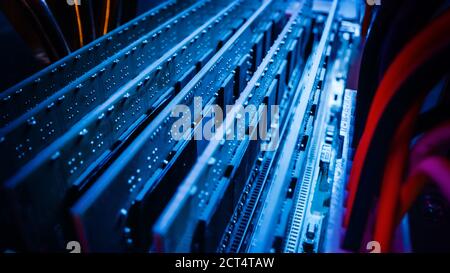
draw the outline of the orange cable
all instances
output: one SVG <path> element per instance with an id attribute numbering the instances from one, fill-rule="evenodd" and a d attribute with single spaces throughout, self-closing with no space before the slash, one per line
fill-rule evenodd
<path id="1" fill-rule="evenodd" d="M 103 34 L 104 35 L 108 33 L 109 22 L 110 18 L 110 0 L 106 0 L 106 4 L 105 19 L 104 25 Z"/>
<path id="2" fill-rule="evenodd" d="M 80 13 L 79 8 L 77 4 L 74 5 L 77 19 L 78 29 L 80 45 L 80 47 L 84 46 L 84 41 L 82 25 Z"/>

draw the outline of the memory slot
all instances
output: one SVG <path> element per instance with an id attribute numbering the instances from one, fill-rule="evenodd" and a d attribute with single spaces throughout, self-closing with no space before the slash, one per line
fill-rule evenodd
<path id="1" fill-rule="evenodd" d="M 251 140 L 256 129 L 257 117 L 249 117 L 254 123 L 246 126 L 249 133 L 248 139 L 231 143 L 227 141 L 220 147 L 216 147 L 216 151 L 210 158 L 217 164 L 202 165 L 209 168 L 198 172 L 202 175 L 197 176 L 195 185 L 198 190 L 207 193 L 202 199 L 200 196 L 199 207 L 200 216 L 195 232 L 194 243 L 200 252 L 212 252 L 216 250 L 230 216 L 236 206 L 242 207 L 242 204 L 238 204 L 238 199 L 244 187 L 244 178 L 248 177 L 261 145 L 271 145 L 267 143 L 263 144 L 259 141 Z M 260 73 L 255 73 L 259 79 L 249 83 L 250 87 L 255 82 L 254 91 L 250 93 L 247 101 L 242 105 L 252 105 L 259 106 L 266 103 L 268 107 L 273 107 L 275 103 L 278 81 L 286 81 L 287 77 L 276 79 L 280 68 L 287 58 L 290 46 L 295 44 L 301 29 L 298 25 L 291 28 L 289 35 L 282 33 L 282 45 L 276 44 L 277 48 L 274 55 L 269 54 L 270 61 L 265 68 L 262 64 Z M 268 116 L 268 125 L 272 130 L 278 130 L 279 122 L 275 117 Z M 283 76 L 291 77 L 290 73 Z M 257 140 L 262 136 L 256 136 Z M 291 27 L 290 23 L 287 28 Z"/>
<path id="2" fill-rule="evenodd" d="M 283 147 L 281 147 L 283 156 L 280 160 L 276 170 L 276 174 L 268 187 L 267 194 L 265 198 L 271 201 L 266 203 L 261 212 L 254 231 L 248 252 L 264 252 L 270 250 L 274 239 L 273 235 L 275 230 L 279 213 L 290 182 L 292 162 L 291 161 L 294 157 L 297 141 L 302 133 L 304 125 L 302 122 L 308 114 L 308 106 L 320 80 L 320 72 L 325 62 L 326 57 L 326 53 L 332 33 L 335 28 L 336 16 L 338 1 L 334 0 L 332 4 L 326 21 L 323 29 L 319 44 L 316 46 L 315 51 L 311 65 L 307 72 L 309 76 L 304 83 L 297 87 L 301 92 L 295 111 L 292 117 L 294 121 L 288 131 Z M 294 223 L 292 228 L 297 228 L 298 224 Z"/>
<path id="3" fill-rule="evenodd" d="M 149 11 L 105 35 L 86 46 L 74 52 L 20 83 L 1 93 L 0 94 L 0 129 L 34 107 L 99 64 L 137 40 L 141 37 L 159 26 L 196 2 L 195 0 L 171 0 L 166 1 Z"/>
<path id="4" fill-rule="evenodd" d="M 301 132 L 298 139 L 294 158 L 290 159 L 292 163 L 290 172 L 292 176 L 287 178 L 287 180 L 297 179 L 302 182 L 294 188 L 294 193 L 293 198 L 294 202 L 292 210 L 290 214 L 288 223 L 287 234 L 284 244 L 284 252 L 297 252 L 297 246 L 293 244 L 294 240 L 299 240 L 296 236 L 300 237 L 301 230 L 303 226 L 303 220 L 310 192 L 309 189 L 312 183 L 311 181 L 315 173 L 315 166 L 310 162 L 315 162 L 318 145 L 316 139 L 318 137 L 316 132 L 323 121 L 323 110 L 328 98 L 325 93 L 330 93 L 323 90 L 321 82 L 327 71 L 325 61 L 320 74 L 318 87 L 311 95 L 310 102 L 307 109 L 309 114 L 304 117 L 303 123 L 304 127 Z M 307 143 L 301 143 L 307 135 Z M 319 109 L 313 111 L 312 108 Z M 332 49 L 329 45 L 326 47 Z"/>
<path id="5" fill-rule="evenodd" d="M 257 41 L 260 41 L 268 24 L 283 14 L 280 5 L 281 1 L 265 1 L 259 8 L 231 38 L 223 45 L 219 51 L 158 115 L 127 148 L 121 155 L 71 209 L 71 213 L 80 239 L 90 251 L 104 251 L 114 249 L 123 249 L 129 241 L 125 239 L 129 231 L 128 220 L 128 212 L 138 195 L 147 195 L 139 191 L 144 190 L 149 194 L 158 193 L 157 199 L 149 200 L 153 205 L 152 210 L 156 213 L 164 208 L 165 203 L 169 200 L 175 190 L 179 181 L 175 180 L 162 182 L 166 174 L 190 143 L 187 139 L 175 140 L 171 133 L 172 125 L 179 119 L 172 116 L 172 112 L 180 105 L 184 105 L 193 110 L 195 101 L 193 97 L 200 97 L 206 102 L 218 100 L 218 92 L 223 84 L 233 73 L 243 59 L 248 57 Z M 111 200 L 115 200 L 106 208 L 101 200 Z M 195 162 L 195 154 L 190 153 L 188 157 Z M 193 119 L 199 121 L 198 116 Z"/>
<path id="6" fill-rule="evenodd" d="M 290 217 L 290 223 L 301 223 L 300 232 L 292 231 L 294 225 L 289 226 L 287 234 L 285 252 L 318 252 L 323 242 L 323 228 L 328 219 L 328 208 L 325 201 L 331 196 L 331 185 L 328 184 L 330 175 L 334 174 L 334 164 L 338 147 L 336 140 L 336 129 L 341 111 L 341 104 L 337 110 L 334 103 L 337 97 L 344 93 L 352 45 L 348 43 L 349 38 L 345 40 L 342 32 L 338 32 L 330 42 L 327 52 L 327 57 L 335 54 L 336 58 L 328 58 L 327 65 L 322 71 L 326 69 L 326 73 L 323 77 L 323 84 L 318 83 L 323 89 L 320 93 L 320 99 L 314 123 L 314 130 L 311 135 L 311 142 L 306 159 L 304 172 L 298 175 L 303 183 L 297 187 L 294 199 L 294 207 Z M 298 242 L 297 247 L 292 247 L 292 241 Z M 309 233 L 309 238 L 304 237 Z"/>
<path id="7" fill-rule="evenodd" d="M 258 158 L 252 168 L 240 197 L 239 204 L 234 208 L 234 212 L 228 223 L 218 247 L 217 251 L 223 253 L 232 253 L 245 252 L 248 246 L 249 241 L 248 239 L 253 231 L 255 218 L 263 203 L 261 202 L 264 198 L 265 187 L 273 174 L 272 170 L 281 156 L 280 151 L 278 147 L 275 151 L 260 151 L 257 157 Z M 312 37 L 311 32 L 311 22 L 305 17 L 301 23 L 305 25 L 301 30 L 299 39 L 293 42 L 288 54 L 288 58 L 281 66 L 277 74 L 274 83 L 278 83 L 277 95 L 277 104 L 279 104 L 280 110 L 278 123 L 279 133 L 279 143 L 283 143 L 285 138 L 286 132 L 292 122 L 288 117 L 296 106 L 293 102 L 298 100 L 299 92 L 296 87 L 308 76 L 301 72 L 306 71 L 310 64 L 309 57 L 309 52 L 306 46 Z M 277 80 L 284 78 L 286 75 L 289 83 L 286 86 Z M 286 73 L 286 66 L 291 67 L 292 73 Z M 248 166 L 245 162 L 241 166 Z M 278 96 L 283 93 L 282 97 Z"/>
<path id="8" fill-rule="evenodd" d="M 154 74 L 149 76 L 148 84 L 160 85 L 168 79 L 162 77 L 176 78 L 172 76 L 177 69 L 168 70 L 163 68 L 164 64 L 159 60 L 162 54 L 169 51 L 205 24 L 210 19 L 214 17 L 227 6 L 222 1 L 216 0 L 202 0 L 156 29 L 146 34 L 78 79 L 51 96 L 30 111 L 0 130 L 0 149 L 7 155 L 0 160 L 2 167 L 2 173 L 0 179 L 6 179 L 50 144 L 64 134 L 73 126 L 90 112 L 125 88 L 150 67 L 158 66 Z M 155 87 L 155 91 L 150 91 L 153 96 L 149 97 L 147 102 L 135 101 L 132 113 L 141 109 L 146 109 L 146 103 L 153 103 L 156 97 L 162 94 L 157 91 L 165 91 Z M 118 116 L 118 128 L 113 128 L 119 132 L 127 121 L 125 116 Z M 171 62 L 182 63 L 176 61 L 174 56 L 165 58 Z M 191 37 L 194 41 L 198 37 Z M 97 139 L 102 142 L 101 136 Z M 168 72 L 169 76 L 163 75 Z M 202 34 L 198 32 L 199 38 Z M 161 75 L 157 75 L 159 71 Z"/>
<path id="9" fill-rule="evenodd" d="M 253 105 L 257 107 L 263 104 L 275 105 L 276 90 L 273 86 L 278 71 L 288 55 L 290 47 L 298 39 L 301 32 L 300 20 L 295 13 L 287 24 L 240 96 L 232 110 L 228 113 L 224 124 L 215 133 L 223 137 L 223 140 L 211 140 L 209 144 L 160 217 L 154 227 L 155 241 L 157 241 L 158 251 L 174 252 L 194 250 L 200 252 L 210 252 L 216 250 L 228 220 L 232 213 L 243 187 L 242 178 L 248 177 L 248 169 L 240 170 L 239 165 L 248 163 L 252 167 L 263 141 L 253 140 L 253 135 L 257 133 L 256 124 L 260 115 L 250 115 L 248 123 L 244 120 L 246 135 L 243 140 L 238 138 L 228 139 L 226 135 L 234 125 L 234 119 L 245 118 L 239 111 L 240 106 Z M 287 81 L 285 76 L 281 81 Z"/>
<path id="10" fill-rule="evenodd" d="M 117 146 L 131 140 L 130 136 L 136 128 L 153 118 L 152 113 L 174 94 L 177 86 L 183 85 L 196 73 L 196 69 L 213 55 L 218 46 L 229 33 L 234 31 L 238 24 L 242 24 L 258 5 L 252 1 L 240 1 L 236 0 L 231 3 L 161 57 L 154 63 L 141 72 L 137 77 L 119 89 L 116 93 L 94 110 L 89 113 L 66 133 L 45 149 L 26 165 L 11 179 L 5 183 L 5 187 L 14 205 L 18 210 L 19 220 L 19 226 L 31 226 L 41 234 L 40 238 L 31 237 L 27 239 L 37 245 L 50 242 L 54 245 L 60 245 L 51 232 L 55 226 L 59 226 L 63 202 L 67 197 L 68 190 L 73 187 L 75 192 L 85 186 L 86 179 L 107 161 Z M 25 207 L 16 202 L 23 199 L 30 200 L 30 209 L 34 212 L 29 214 L 24 211 Z M 44 189 L 51 189 L 46 195 L 46 199 L 42 201 L 40 191 Z M 167 136 L 159 136 L 164 140 Z"/>

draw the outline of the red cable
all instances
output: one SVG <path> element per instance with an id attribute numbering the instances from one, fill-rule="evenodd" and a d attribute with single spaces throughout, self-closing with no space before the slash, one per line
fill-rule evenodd
<path id="1" fill-rule="evenodd" d="M 401 183 L 406 165 L 409 149 L 409 144 L 412 137 L 414 126 L 414 122 L 419 113 L 422 102 L 424 98 L 423 97 L 415 103 L 397 130 L 393 141 L 391 147 L 383 179 L 377 215 L 374 232 L 374 240 L 379 241 L 383 251 L 389 250 L 395 228 L 399 223 L 398 217 L 403 216 L 405 212 L 398 213 L 398 206 L 409 208 L 414 200 L 421 191 L 423 185 L 429 178 L 421 174 L 413 175 L 411 185 L 404 189 L 401 187 Z M 450 144 L 450 122 L 445 122 L 422 137 L 415 146 L 411 154 L 411 168 L 415 169 L 422 160 L 431 154 L 440 150 Z M 402 203 L 400 195 L 402 190 L 408 192 L 403 194 L 406 198 L 407 205 Z"/>
<path id="2" fill-rule="evenodd" d="M 410 160 L 410 166 L 412 170 L 417 169 L 419 164 L 428 157 L 440 151 L 446 151 L 450 149 L 450 121 L 447 121 L 437 126 L 421 138 L 415 145 L 411 153 Z M 397 224 L 409 209 L 411 207 L 412 203 L 420 193 L 423 186 L 429 179 L 426 175 L 420 174 L 414 174 L 412 173 L 408 181 L 402 188 L 400 199 L 401 199 L 399 213 L 397 217 Z"/>
<path id="3" fill-rule="evenodd" d="M 407 44 L 388 69 L 376 92 L 369 114 L 367 124 L 363 135 L 357 149 L 354 160 L 349 182 L 349 186 L 348 211 L 346 215 L 345 224 L 347 226 L 349 222 L 357 189 L 363 166 L 368 150 L 370 144 L 380 119 L 389 102 L 402 85 L 425 61 L 429 59 L 436 53 L 450 43 L 450 35 L 442 35 L 450 30 L 450 9 L 443 14 L 443 15 L 436 19 Z"/>
<path id="4" fill-rule="evenodd" d="M 392 238 L 396 224 L 395 222 L 401 186 L 401 180 L 403 182 L 405 170 L 407 166 L 409 150 L 409 144 L 412 137 L 415 122 L 422 106 L 423 97 L 415 102 L 413 106 L 408 112 L 398 128 L 390 145 L 390 150 L 383 177 L 376 218 L 374 230 L 374 240 L 380 242 L 382 252 L 390 250 Z"/>
<path id="5" fill-rule="evenodd" d="M 450 149 L 450 121 L 446 121 L 439 125 L 434 128 L 420 139 L 415 145 L 411 153 L 411 167 L 412 169 L 425 158 L 440 151 L 446 151 Z"/>
<path id="6" fill-rule="evenodd" d="M 430 181 L 436 184 L 447 199 L 450 200 L 450 161 L 444 158 L 437 156 L 429 157 L 421 161 L 413 171 L 402 188 L 400 198 L 400 206 L 397 217 L 397 222 L 400 222 L 402 218 L 411 207 L 427 182 Z"/>

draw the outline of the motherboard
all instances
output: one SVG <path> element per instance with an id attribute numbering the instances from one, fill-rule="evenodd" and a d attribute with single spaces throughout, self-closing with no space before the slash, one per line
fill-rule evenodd
<path id="1" fill-rule="evenodd" d="M 343 231 L 342 223 L 347 181 L 351 164 L 354 115 L 357 91 L 351 85 L 352 69 L 360 38 L 360 6 L 356 1 L 230 0 L 169 0 L 77 50 L 15 86 L 0 94 L 1 206 L 1 233 L 0 248 L 16 251 L 66 251 L 69 244 L 78 243 L 82 252 L 145 252 L 296 253 L 339 252 Z"/>

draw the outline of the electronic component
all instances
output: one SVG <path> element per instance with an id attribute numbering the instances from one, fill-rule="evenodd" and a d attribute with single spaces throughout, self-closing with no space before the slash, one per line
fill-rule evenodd
<path id="1" fill-rule="evenodd" d="M 355 0 L 168 0 L 108 33 L 109 28 L 120 19 L 94 16 L 89 30 L 80 31 L 88 42 L 97 35 L 103 36 L 63 58 L 42 71 L 0 94 L 0 182 L 0 250 L 31 251 L 64 251 L 75 242 L 83 252 L 308 253 L 335 252 L 370 249 L 380 237 L 382 251 L 392 250 L 391 239 L 397 224 L 402 223 L 400 252 L 407 249 L 408 222 L 402 216 L 411 208 L 412 231 L 432 230 L 419 209 L 436 210 L 425 214 L 445 224 L 445 175 L 433 176 L 434 171 L 445 174 L 448 163 L 446 109 L 448 82 L 446 68 L 427 69 L 446 60 L 448 41 L 432 30 L 443 30 L 450 17 L 445 9 L 436 12 L 437 3 L 427 8 L 427 16 L 436 15 L 420 34 L 407 33 L 412 39 L 398 59 L 394 58 L 405 36 L 375 46 L 373 39 L 383 37 L 386 31 L 392 39 L 399 29 L 404 29 L 402 22 L 394 22 L 395 29 L 387 30 L 388 22 L 378 23 L 382 19 L 392 19 L 392 14 L 383 7 L 372 7 L 363 13 L 363 5 Z M 382 52 L 379 66 L 361 68 L 360 58 L 378 63 L 371 54 L 373 50 Z M 424 114 L 419 111 L 427 96 L 434 111 Z M 358 84 L 370 93 L 359 95 L 357 78 L 370 81 Z M 424 198 L 418 195 L 426 181 L 438 186 L 427 186 Z M 403 159 L 400 172 L 391 163 L 397 158 Z M 382 71 L 387 79 L 370 87 Z M 415 6 L 401 14 L 401 18 L 420 9 Z M 49 36 L 59 27 L 56 15 Z M 377 152 L 377 145 L 390 144 L 390 148 Z M 420 249 L 427 249 L 428 245 L 416 237 Z M 373 214 L 377 220 L 373 225 L 366 219 Z M 65 23 L 60 26 L 80 26 L 77 22 Z M 420 56 L 416 61 L 408 57 L 414 52 Z M 375 75 L 357 75 L 376 69 Z M 90 2 L 83 9 L 99 8 Z M 60 47 L 62 36 L 53 42 Z M 360 135 L 365 126 L 372 130 Z M 105 16 L 115 16 L 107 8 Z M 51 16 L 51 4 L 45 12 Z M 364 246 L 371 236 L 375 240 Z M 414 129 L 414 120 L 421 124 Z M 422 50 L 426 44 L 431 51 Z M 360 97 L 363 104 L 357 107 Z"/>

